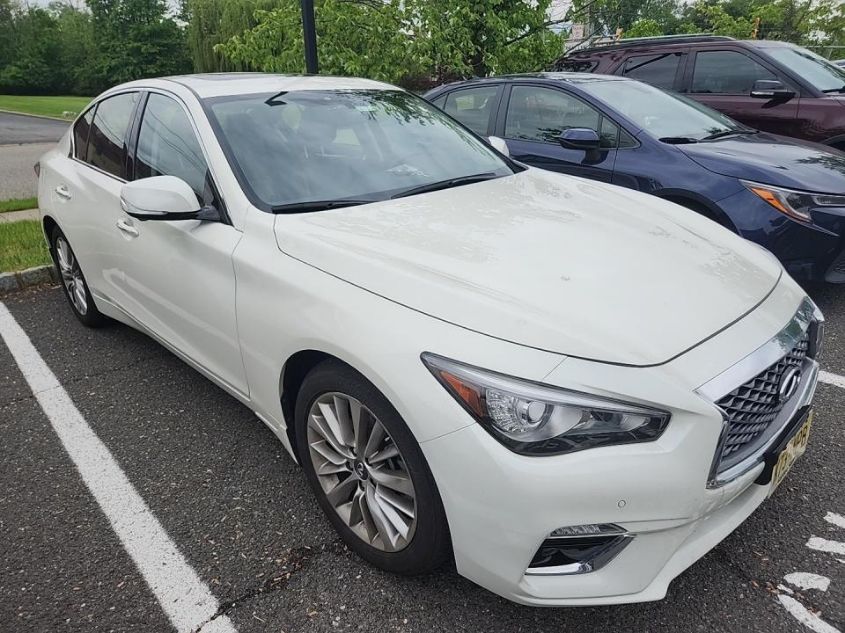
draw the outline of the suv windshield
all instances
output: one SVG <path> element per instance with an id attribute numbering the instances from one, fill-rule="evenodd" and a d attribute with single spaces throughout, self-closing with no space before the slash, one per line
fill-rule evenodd
<path id="1" fill-rule="evenodd" d="M 818 55 L 804 48 L 788 46 L 781 47 L 768 47 L 763 49 L 767 55 L 776 60 L 822 92 L 845 92 L 845 69 L 840 68 Z"/>
<path id="2" fill-rule="evenodd" d="M 422 99 L 401 91 L 365 90 L 314 90 L 255 95 L 239 95 L 206 100 L 217 134 L 242 184 L 254 203 L 265 210 L 280 212 L 310 211 L 354 205 L 484 180 L 515 173 L 509 164 L 470 132 Z"/>
<path id="3" fill-rule="evenodd" d="M 579 87 L 586 92 L 607 104 L 617 112 L 625 116 L 652 135 L 660 139 L 693 142 L 734 132 L 745 132 L 750 130 L 731 119 L 692 100 L 637 81 L 608 81 L 583 82 Z"/>

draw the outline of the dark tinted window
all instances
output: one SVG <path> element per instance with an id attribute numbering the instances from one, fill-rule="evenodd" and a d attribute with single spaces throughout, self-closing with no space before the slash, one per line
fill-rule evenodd
<path id="1" fill-rule="evenodd" d="M 667 53 L 658 55 L 636 56 L 628 58 L 622 68 L 622 74 L 628 77 L 646 82 L 656 86 L 669 89 L 673 88 L 677 71 L 681 58 L 680 53 Z"/>
<path id="2" fill-rule="evenodd" d="M 494 103 L 497 91 L 497 86 L 487 86 L 454 91 L 448 94 L 443 108 L 445 112 L 461 122 L 479 135 L 486 135 L 487 133 L 491 110 Z"/>
<path id="3" fill-rule="evenodd" d="M 591 72 L 598 66 L 599 62 L 595 60 L 564 59 L 556 63 L 555 70 L 569 72 Z"/>
<path id="4" fill-rule="evenodd" d="M 86 111 L 78 120 L 74 127 L 73 135 L 74 141 L 74 156 L 79 159 L 84 160 L 86 156 L 88 140 L 91 126 L 91 122 L 94 116 L 95 106 Z"/>
<path id="5" fill-rule="evenodd" d="M 608 120 L 606 124 L 602 124 L 602 116 L 596 109 L 570 94 L 557 90 L 535 86 L 514 86 L 511 92 L 506 119 L 505 136 L 509 138 L 557 143 L 559 135 L 566 129 L 575 128 L 585 128 L 595 130 L 601 138 L 603 147 L 616 147 L 618 132 L 617 126 Z"/>
<path id="6" fill-rule="evenodd" d="M 86 160 L 90 164 L 118 177 L 123 177 L 123 168 L 125 153 L 125 139 L 134 106 L 138 99 L 138 93 L 125 93 L 103 100 L 98 104 L 91 129 Z"/>
<path id="7" fill-rule="evenodd" d="M 136 179 L 164 175 L 174 176 L 182 179 L 192 187 L 202 202 L 206 204 L 212 203 L 208 174 L 208 168 L 199 143 L 189 119 L 182 107 L 174 99 L 151 92 L 145 108 L 137 145 L 135 173 Z"/>
<path id="8" fill-rule="evenodd" d="M 445 94 L 433 99 L 432 103 L 436 106 L 441 109 L 443 109 L 447 95 Z"/>
<path id="9" fill-rule="evenodd" d="M 776 80 L 776 76 L 764 67 L 746 55 L 735 51 L 706 51 L 697 53 L 691 90 L 694 93 L 737 94 L 749 95 L 756 80 Z"/>

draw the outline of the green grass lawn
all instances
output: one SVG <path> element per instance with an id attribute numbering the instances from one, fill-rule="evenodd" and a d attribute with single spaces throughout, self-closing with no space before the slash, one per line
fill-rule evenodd
<path id="1" fill-rule="evenodd" d="M 43 235 L 39 221 L 17 221 L 19 222 L 0 223 L 0 272 L 12 272 L 50 263 L 50 256 Z"/>
<path id="2" fill-rule="evenodd" d="M 92 99 L 88 97 L 64 96 L 34 96 L 0 95 L 0 110 L 8 110 L 17 112 L 63 118 L 63 112 L 67 111 L 76 114 L 80 113 Z"/>
<path id="3" fill-rule="evenodd" d="M 0 213 L 36 208 L 37 208 L 37 198 L 33 197 L 31 198 L 19 198 L 0 201 Z"/>

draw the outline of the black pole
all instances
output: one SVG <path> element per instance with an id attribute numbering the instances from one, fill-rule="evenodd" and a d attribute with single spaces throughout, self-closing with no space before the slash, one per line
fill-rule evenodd
<path id="1" fill-rule="evenodd" d="M 306 72 L 309 74 L 318 74 L 318 65 L 317 44 L 313 0 L 301 0 L 301 6 L 304 40 L 305 60 Z"/>

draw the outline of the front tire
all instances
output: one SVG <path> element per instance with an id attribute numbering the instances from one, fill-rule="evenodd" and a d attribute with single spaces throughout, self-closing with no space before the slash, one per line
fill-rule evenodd
<path id="1" fill-rule="evenodd" d="M 398 413 L 376 387 L 348 366 L 335 360 L 321 362 L 305 377 L 296 400 L 295 427 L 299 457 L 309 483 L 321 507 L 345 543 L 361 557 L 377 567 L 391 572 L 412 575 L 431 572 L 446 561 L 450 552 L 450 541 L 444 510 L 433 478 L 419 446 Z"/>
<path id="2" fill-rule="evenodd" d="M 66 298 L 75 316 L 85 325 L 92 328 L 101 327 L 108 323 L 108 318 L 97 309 L 78 261 L 66 237 L 58 227 L 54 227 L 51 236 L 51 254 L 59 280 Z"/>

